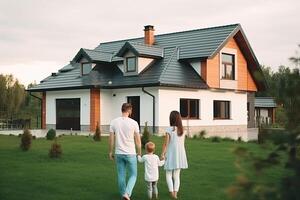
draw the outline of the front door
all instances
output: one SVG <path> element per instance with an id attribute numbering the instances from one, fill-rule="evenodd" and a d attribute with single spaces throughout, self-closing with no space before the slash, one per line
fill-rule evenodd
<path id="1" fill-rule="evenodd" d="M 56 99 L 56 129 L 67 130 L 80 130 L 80 98 L 72 98 L 68 99 Z"/>
<path id="2" fill-rule="evenodd" d="M 140 126 L 140 96 L 128 96 L 127 98 L 127 102 L 131 104 L 132 106 L 132 113 L 130 117 L 136 121 Z"/>

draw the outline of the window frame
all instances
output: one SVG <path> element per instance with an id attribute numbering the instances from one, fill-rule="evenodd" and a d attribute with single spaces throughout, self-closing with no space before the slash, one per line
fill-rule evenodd
<path id="1" fill-rule="evenodd" d="M 181 101 L 183 100 L 187 101 L 187 117 L 183 117 L 182 115 L 182 119 L 187 120 L 199 120 L 200 118 L 200 99 L 196 99 L 184 98 L 180 98 L 179 101 L 179 108 L 180 114 L 182 113 L 181 110 Z M 191 110 L 190 109 L 190 103 L 191 101 L 195 101 L 197 102 L 196 105 L 196 117 L 190 117 Z"/>
<path id="2" fill-rule="evenodd" d="M 81 65 L 81 76 L 83 76 L 87 75 L 91 72 L 93 68 L 93 67 L 92 63 L 88 62 L 82 62 Z M 91 71 L 90 69 L 89 73 L 85 73 L 84 75 L 83 71 L 85 71 L 83 69 L 85 64 L 90 64 L 91 68 Z"/>
<path id="3" fill-rule="evenodd" d="M 236 55 L 231 53 L 222 52 L 221 55 L 221 70 L 222 68 L 221 75 L 221 79 L 224 80 L 236 80 Z M 226 76 L 227 66 L 231 66 L 232 68 L 232 74 L 231 72 L 232 78 L 226 78 Z M 232 64 L 231 62 L 227 62 L 223 60 L 223 55 L 227 55 L 232 56 Z"/>
<path id="4" fill-rule="evenodd" d="M 213 119 L 216 120 L 228 120 L 232 119 L 231 116 L 231 101 L 227 100 L 213 100 Z M 226 117 L 215 117 L 215 102 L 221 102 L 219 103 L 223 102 L 228 103 L 228 109 L 227 114 L 228 112 L 228 117 L 224 116 Z M 225 110 L 226 109 L 226 105 L 225 104 Z M 226 110 L 225 111 L 226 114 Z"/>
<path id="5" fill-rule="evenodd" d="M 125 60 L 125 72 L 128 73 L 137 72 L 138 65 L 138 61 L 136 60 L 138 60 L 136 56 L 128 56 L 130 57 L 126 57 Z M 128 59 L 132 59 L 133 57 L 135 61 L 135 69 L 133 70 L 128 70 Z"/>

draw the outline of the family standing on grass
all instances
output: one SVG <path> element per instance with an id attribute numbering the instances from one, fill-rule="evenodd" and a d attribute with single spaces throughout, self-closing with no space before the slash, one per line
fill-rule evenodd
<path id="1" fill-rule="evenodd" d="M 187 160 L 184 143 L 185 139 L 180 113 L 177 111 L 172 111 L 170 114 L 170 127 L 166 129 L 166 133 L 160 159 L 155 153 L 155 144 L 152 142 L 148 142 L 145 146 L 146 154 L 142 156 L 141 153 L 141 140 L 138 122 L 128 117 L 132 114 L 132 106 L 128 103 L 124 103 L 121 108 L 122 116 L 112 120 L 110 126 L 109 149 L 109 156 L 111 160 L 115 160 L 117 169 L 117 174 L 119 190 L 122 198 L 122 200 L 130 200 L 137 177 L 137 162 L 144 163 L 145 174 L 144 176 L 147 186 L 147 192 L 149 199 L 158 199 L 158 191 L 157 184 L 159 177 L 159 167 L 164 165 L 164 168 L 166 172 L 166 180 L 169 192 L 172 198 L 177 199 L 177 192 L 179 191 L 180 181 L 180 170 L 188 168 Z M 127 173 L 129 177 L 125 177 Z"/>

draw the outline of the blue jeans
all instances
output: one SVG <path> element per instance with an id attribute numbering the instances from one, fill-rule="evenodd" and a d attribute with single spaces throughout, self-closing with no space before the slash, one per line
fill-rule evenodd
<path id="1" fill-rule="evenodd" d="M 117 154 L 115 155 L 117 168 L 118 178 L 118 184 L 120 193 L 123 197 L 124 194 L 128 194 L 129 198 L 131 196 L 132 192 L 133 189 L 136 182 L 137 176 L 137 160 L 136 155 L 129 155 L 121 154 Z M 128 168 L 128 181 L 126 185 L 126 172 Z"/>

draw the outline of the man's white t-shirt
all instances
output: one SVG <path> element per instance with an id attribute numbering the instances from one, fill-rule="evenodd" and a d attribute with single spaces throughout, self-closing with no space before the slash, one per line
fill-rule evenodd
<path id="1" fill-rule="evenodd" d="M 140 162 L 144 162 L 145 168 L 145 181 L 150 182 L 154 182 L 158 181 L 159 177 L 159 166 L 163 166 L 165 162 L 163 159 L 162 162 L 156 154 L 147 154 L 142 156 L 138 156 L 138 161 Z"/>
<path id="2" fill-rule="evenodd" d="M 140 132 L 138 123 L 134 120 L 128 117 L 119 117 L 111 121 L 110 128 L 110 133 L 114 133 L 115 135 L 115 154 L 121 154 L 136 155 L 135 142 L 134 137 L 135 133 L 138 137 Z"/>

